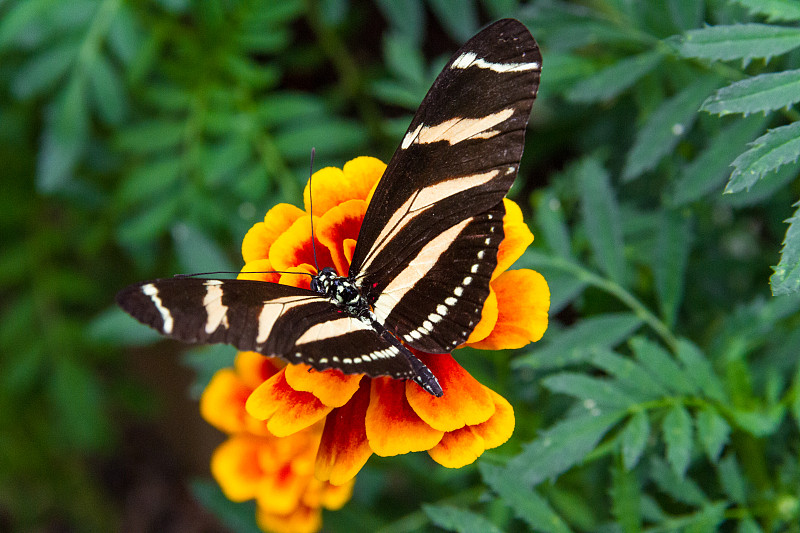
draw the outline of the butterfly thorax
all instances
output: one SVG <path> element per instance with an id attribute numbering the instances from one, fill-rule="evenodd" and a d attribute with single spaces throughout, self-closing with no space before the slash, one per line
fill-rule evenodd
<path id="1" fill-rule="evenodd" d="M 338 276 L 333 268 L 327 267 L 320 270 L 318 274 L 312 278 L 311 285 L 312 290 L 328 297 L 337 307 L 344 308 L 347 312 L 353 316 L 359 317 L 363 315 L 369 314 L 370 310 L 366 300 L 362 295 L 352 280 L 346 277 Z"/>

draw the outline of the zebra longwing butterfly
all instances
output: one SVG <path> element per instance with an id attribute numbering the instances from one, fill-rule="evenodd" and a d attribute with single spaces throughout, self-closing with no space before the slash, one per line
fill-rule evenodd
<path id="1" fill-rule="evenodd" d="M 524 134 L 540 79 L 541 57 L 537 44 L 523 24 L 510 18 L 492 24 L 462 46 L 445 66 L 421 104 L 374 193 L 363 220 L 348 276 L 340 278 L 332 268 L 324 268 L 312 279 L 311 290 L 262 281 L 205 279 L 180 277 L 142 282 L 125 288 L 116 297 L 120 306 L 135 318 L 170 337 L 188 342 L 233 344 L 236 348 L 284 358 L 291 363 L 305 363 L 318 370 L 336 368 L 344 372 L 413 380 L 433 396 L 444 394 L 435 376 L 407 347 L 431 353 L 446 353 L 465 342 L 479 320 L 503 236 L 504 198 L 515 179 L 523 150 Z"/>

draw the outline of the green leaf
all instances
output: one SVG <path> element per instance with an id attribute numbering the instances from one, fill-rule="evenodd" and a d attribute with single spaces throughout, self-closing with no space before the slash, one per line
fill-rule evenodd
<path id="1" fill-rule="evenodd" d="M 800 20 L 800 7 L 795 0 L 734 0 L 739 4 L 747 8 L 752 15 L 762 15 L 766 16 L 769 22 L 784 21 L 795 21 Z"/>
<path id="2" fill-rule="evenodd" d="M 510 460 L 506 467 L 509 475 L 518 477 L 527 486 L 535 486 L 548 479 L 553 479 L 580 462 L 592 451 L 607 432 L 620 420 L 625 416 L 624 411 L 609 413 L 580 415 L 560 421 L 543 432 L 534 440 L 525 446 L 522 452 Z"/>
<path id="3" fill-rule="evenodd" d="M 314 95 L 298 92 L 273 92 L 256 106 L 256 112 L 263 126 L 268 128 L 321 115 L 325 112 L 324 103 L 321 99 Z"/>
<path id="4" fill-rule="evenodd" d="M 735 454 L 731 453 L 720 460 L 717 464 L 717 471 L 721 485 L 726 493 L 732 501 L 740 505 L 745 505 L 747 500 L 746 493 L 746 482 L 743 475 Z"/>
<path id="5" fill-rule="evenodd" d="M 294 128 L 276 134 L 275 145 L 283 155 L 289 159 L 306 161 L 309 156 L 311 147 L 316 147 L 317 154 L 329 157 L 354 151 L 365 144 L 367 136 L 361 125 L 355 122 L 341 119 L 324 119 L 300 125 Z"/>
<path id="6" fill-rule="evenodd" d="M 789 224 L 783 243 L 779 264 L 773 268 L 774 272 L 770 278 L 770 285 L 774 296 L 785 295 L 796 293 L 800 290 L 800 203 L 795 203 L 797 209 L 791 218 L 787 220 Z"/>
<path id="7" fill-rule="evenodd" d="M 641 366 L 629 358 L 620 356 L 609 350 L 595 349 L 591 361 L 594 366 L 616 377 L 619 384 L 636 397 L 645 400 L 655 399 L 669 395 L 669 391 L 657 381 Z"/>
<path id="8" fill-rule="evenodd" d="M 703 407 L 698 412 L 696 418 L 696 426 L 699 439 L 709 459 L 712 463 L 716 463 L 725 445 L 729 440 L 731 429 L 727 422 L 714 408 L 708 407 Z"/>
<path id="9" fill-rule="evenodd" d="M 748 516 L 740 520 L 738 526 L 737 533 L 763 533 L 763 531 L 758 524 L 753 518 Z"/>
<path id="10" fill-rule="evenodd" d="M 88 135 L 89 121 L 84 88 L 78 77 L 73 77 L 66 89 L 56 100 L 46 123 L 38 156 L 36 174 L 36 186 L 41 193 L 50 193 L 63 189 L 72 178 L 73 171 L 83 153 Z"/>
<path id="11" fill-rule="evenodd" d="M 686 57 L 716 60 L 725 60 L 742 59 L 746 61 L 753 58 L 768 58 L 785 53 L 800 46 L 800 29 L 792 27 L 752 23 L 731 25 L 706 27 L 702 29 L 690 30 L 683 35 L 679 48 L 679 53 Z"/>
<path id="12" fill-rule="evenodd" d="M 797 177 L 800 166 L 796 162 L 781 166 L 773 172 L 767 174 L 761 179 L 755 182 L 746 193 L 723 195 L 720 199 L 721 203 L 736 209 L 748 207 L 763 203 L 777 194 Z"/>
<path id="13" fill-rule="evenodd" d="M 735 121 L 730 125 L 713 136 L 704 150 L 690 163 L 683 169 L 671 192 L 669 202 L 673 206 L 681 206 L 699 199 L 704 195 L 720 187 L 731 174 L 731 162 L 745 150 L 748 143 L 754 140 L 756 136 L 762 133 L 764 127 L 767 122 L 766 117 L 754 116 Z"/>
<path id="14" fill-rule="evenodd" d="M 680 477 L 683 478 L 690 462 L 693 442 L 692 420 L 687 411 L 682 405 L 676 404 L 669 410 L 662 423 L 662 430 L 666 448 L 667 459 L 674 472 Z"/>
<path id="15" fill-rule="evenodd" d="M 178 210 L 179 198 L 172 198 L 148 206 L 142 211 L 122 222 L 117 229 L 117 238 L 122 245 L 135 248 L 152 242 L 158 236 L 162 235 L 173 221 Z"/>
<path id="16" fill-rule="evenodd" d="M 435 525 L 443 529 L 460 533 L 502 533 L 502 530 L 482 516 L 470 511 L 450 506 L 436 506 L 428 504 L 423 504 L 422 509 Z"/>
<path id="17" fill-rule="evenodd" d="M 613 382 L 609 380 L 592 377 L 577 373 L 565 372 L 546 377 L 541 383 L 553 392 L 562 393 L 583 401 L 583 405 L 590 409 L 599 406 L 603 408 L 626 408 L 634 404 L 635 400 L 617 388 Z"/>
<path id="18" fill-rule="evenodd" d="M 596 260 L 605 273 L 613 280 L 625 286 L 626 267 L 619 210 L 608 173 L 596 158 L 590 157 L 580 161 L 575 170 L 576 178 L 580 193 L 582 219 Z"/>
<path id="19" fill-rule="evenodd" d="M 642 521 L 642 514 L 641 489 L 638 478 L 634 473 L 620 464 L 615 464 L 611 470 L 611 486 L 610 490 L 612 515 L 624 533 L 636 533 L 641 531 Z"/>
<path id="20" fill-rule="evenodd" d="M 19 40 L 22 40 L 39 26 L 43 17 L 47 12 L 53 8 L 54 0 L 27 0 L 22 2 L 18 2 L 12 7 L 7 9 L 0 18 L 0 49 L 8 48 Z"/>
<path id="21" fill-rule="evenodd" d="M 646 411 L 642 410 L 637 410 L 631 417 L 629 421 L 623 429 L 620 436 L 623 464 L 625 469 L 630 470 L 634 468 L 638 463 L 646 447 L 650 433 L 650 428 L 649 419 Z"/>
<path id="22" fill-rule="evenodd" d="M 795 162 L 800 154 L 800 120 L 787 125 L 772 129 L 754 141 L 751 148 L 736 158 L 732 164 L 735 168 L 725 189 L 725 193 L 733 193 L 749 188 L 767 173 L 787 163 Z"/>
<path id="23" fill-rule="evenodd" d="M 776 432 L 783 419 L 786 414 L 786 407 L 782 404 L 776 404 L 766 408 L 753 410 L 733 409 L 729 412 L 735 425 L 739 428 L 751 434 L 756 437 L 764 437 L 769 436 Z"/>
<path id="24" fill-rule="evenodd" d="M 681 477 L 665 462 L 661 458 L 653 456 L 651 460 L 650 476 L 661 491 L 678 501 L 693 506 L 698 506 L 703 505 L 708 502 L 708 498 L 694 481 L 688 477 Z"/>
<path id="25" fill-rule="evenodd" d="M 653 268 L 656 290 L 662 315 L 667 326 L 673 328 L 676 318 L 678 309 L 683 298 L 686 268 L 692 241 L 692 234 L 690 220 L 687 213 L 665 209 L 661 213 L 661 222 L 659 226 L 656 249 L 654 256 Z"/>
<path id="26" fill-rule="evenodd" d="M 228 258 L 217 244 L 199 229 L 187 224 L 177 224 L 172 227 L 172 234 L 177 256 L 183 270 L 187 272 L 204 272 L 219 271 L 236 272 Z"/>
<path id="27" fill-rule="evenodd" d="M 790 404 L 790 408 L 793 415 L 797 424 L 800 425 L 800 365 L 798 365 L 793 378 L 792 383 L 792 400 Z"/>
<path id="28" fill-rule="evenodd" d="M 213 514 L 220 522 L 232 531 L 243 533 L 262 533 L 256 522 L 256 507 L 254 501 L 240 503 L 229 500 L 215 482 L 206 480 L 194 479 L 191 483 L 191 492 L 194 498 Z"/>
<path id="29" fill-rule="evenodd" d="M 641 319 L 630 313 L 609 313 L 581 321 L 558 335 L 551 337 L 549 344 L 543 348 L 538 348 L 512 362 L 512 366 L 516 368 L 524 367 L 531 368 L 557 368 L 584 361 L 593 356 L 597 349 L 613 347 L 620 343 L 641 325 Z"/>
<path id="30" fill-rule="evenodd" d="M 479 462 L 478 467 L 484 481 L 492 491 L 496 493 L 502 502 L 512 509 L 516 517 L 524 521 L 534 530 L 549 533 L 569 533 L 571 530 L 561 517 L 555 513 L 547 501 L 536 492 L 523 484 L 517 476 L 509 475 L 508 471 L 501 467 L 484 462 Z"/>
<path id="31" fill-rule="evenodd" d="M 418 84 L 427 84 L 424 58 L 420 50 L 414 43 L 414 42 L 403 36 L 389 34 L 384 40 L 384 59 L 387 66 L 393 74 L 413 85 Z"/>
<path id="32" fill-rule="evenodd" d="M 142 29 L 128 6 L 123 4 L 119 8 L 109 30 L 108 37 L 108 42 L 109 48 L 120 61 L 127 66 L 131 65 L 144 46 L 144 39 L 142 33 Z"/>
<path id="33" fill-rule="evenodd" d="M 448 34 L 457 41 L 461 42 L 465 42 L 477 32 L 479 25 L 477 7 L 474 0 L 429 0 L 428 4 L 431 9 Z"/>
<path id="34" fill-rule="evenodd" d="M 662 103 L 649 117 L 637 133 L 634 143 L 627 155 L 622 178 L 626 180 L 631 180 L 654 168 L 664 156 L 672 153 L 679 140 L 690 130 L 696 119 L 700 104 L 717 84 L 717 79 L 709 76 L 703 76 L 677 94 Z"/>
<path id="35" fill-rule="evenodd" d="M 79 47 L 78 43 L 71 41 L 48 47 L 40 53 L 34 56 L 16 70 L 14 77 L 11 83 L 11 90 L 18 99 L 26 99 L 38 96 L 53 88 L 59 81 L 71 68 L 78 53 Z"/>
<path id="36" fill-rule="evenodd" d="M 194 399 L 199 400 L 203 392 L 217 371 L 227 367 L 233 367 L 237 353 L 236 349 L 231 346 L 220 344 L 206 345 L 195 348 L 186 352 L 182 358 L 182 363 L 193 370 L 195 377 L 189 392 L 189 396 Z"/>
<path id="37" fill-rule="evenodd" d="M 680 531 L 687 533 L 715 533 L 719 531 L 719 527 L 725 519 L 725 512 L 729 504 L 726 500 L 720 502 L 707 504 L 699 511 L 682 519 L 680 525 L 681 527 Z"/>
<path id="38" fill-rule="evenodd" d="M 693 395 L 698 394 L 699 390 L 687 374 L 661 346 L 642 337 L 637 337 L 630 340 L 630 345 L 639 363 L 666 389 L 680 394 Z"/>
<path id="39" fill-rule="evenodd" d="M 378 0 L 377 5 L 384 17 L 388 22 L 393 31 L 405 36 L 413 42 L 419 44 L 422 40 L 423 32 L 426 26 L 425 8 L 421 0 Z"/>
<path id="40" fill-rule="evenodd" d="M 50 404 L 54 411 L 51 415 L 56 422 L 59 439 L 64 441 L 65 445 L 79 449 L 90 450 L 99 448 L 108 437 L 109 429 L 107 425 L 104 409 L 104 398 L 98 380 L 87 367 L 80 365 L 63 354 L 59 357 L 55 357 L 49 366 L 48 381 L 48 389 Z"/>
<path id="41" fill-rule="evenodd" d="M 782 72 L 762 74 L 736 82 L 728 86 L 719 89 L 703 103 L 701 109 L 710 113 L 723 116 L 727 114 L 740 113 L 747 115 L 753 113 L 770 111 L 784 107 L 788 107 L 800 100 L 800 69 Z"/>
<path id="42" fill-rule="evenodd" d="M 577 102 L 590 102 L 610 100 L 623 92 L 644 76 L 657 67 L 663 59 L 663 53 L 659 50 L 654 50 L 623 59 L 586 78 L 580 80 L 566 95 L 568 99 Z"/>
<path id="43" fill-rule="evenodd" d="M 685 373 L 694 383 L 697 389 L 701 391 L 704 396 L 723 403 L 727 402 L 727 397 L 722 382 L 714 370 L 710 362 L 702 351 L 695 345 L 685 339 L 679 339 L 676 354 L 677 359 L 681 361 L 685 369 Z"/>
<path id="44" fill-rule="evenodd" d="M 114 307 L 107 310 L 95 318 L 88 326 L 88 335 L 95 342 L 106 345 L 125 346 L 140 346 L 152 344 L 162 338 L 155 330 L 138 322 L 120 308 Z"/>
<path id="45" fill-rule="evenodd" d="M 535 197 L 535 215 L 538 229 L 540 229 L 548 248 L 556 254 L 562 257 L 568 258 L 572 257 L 569 231 L 564 220 L 564 214 L 561 202 L 549 187 Z"/>
<path id="46" fill-rule="evenodd" d="M 253 153 L 250 143 L 239 135 L 231 135 L 219 143 L 207 146 L 201 158 L 201 164 L 204 174 L 204 181 L 211 187 L 218 187 L 224 183 L 232 181 L 238 177 L 243 166 L 251 160 Z"/>
<path id="47" fill-rule="evenodd" d="M 94 102 L 94 106 L 98 111 L 98 115 L 106 125 L 119 125 L 127 114 L 128 106 L 127 94 L 123 83 L 118 73 L 105 57 L 98 54 L 89 69 L 89 85 Z"/>
<path id="48" fill-rule="evenodd" d="M 118 197 L 124 205 L 133 205 L 166 193 L 178 185 L 184 166 L 184 160 L 171 154 L 167 157 L 158 159 L 152 158 L 147 160 L 147 164 L 132 170 L 118 189 Z"/>

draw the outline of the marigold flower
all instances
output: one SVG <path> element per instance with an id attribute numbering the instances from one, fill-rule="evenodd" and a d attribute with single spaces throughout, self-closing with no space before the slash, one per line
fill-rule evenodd
<path id="1" fill-rule="evenodd" d="M 208 422 L 229 435 L 228 439 L 214 451 L 211 462 L 211 471 L 226 496 L 232 501 L 239 502 L 255 499 L 257 504 L 256 520 L 262 529 L 279 533 L 313 533 L 321 529 L 321 508 L 340 509 L 351 497 L 353 482 L 338 486 L 315 478 L 315 463 L 323 428 L 322 422 L 318 422 L 284 437 L 277 437 L 269 429 L 269 423 L 253 418 L 245 411 L 245 403 L 253 390 L 280 371 L 283 364 L 253 352 L 239 352 L 234 368 L 222 369 L 216 373 L 202 395 L 200 406 L 201 414 Z"/>
<path id="2" fill-rule="evenodd" d="M 437 377 L 445 393 L 441 398 L 432 397 L 412 381 L 400 381 L 385 377 L 371 379 L 362 375 L 346 375 L 335 369 L 318 372 L 305 365 L 289 365 L 277 371 L 251 393 L 245 405 L 250 416 L 263 422 L 268 432 L 277 437 L 287 437 L 323 426 L 315 466 L 316 477 L 337 486 L 349 484 L 371 455 L 389 456 L 423 450 L 445 467 L 458 468 L 474 462 L 485 450 L 499 446 L 511 437 L 515 421 L 511 405 L 498 394 L 477 381 L 448 354 L 429 354 L 413 351 Z M 515 349 L 541 338 L 547 326 L 550 290 L 542 276 L 533 270 L 508 270 L 534 239 L 516 203 L 505 199 L 504 239 L 499 249 L 497 267 L 492 277 L 490 294 L 485 303 L 480 320 L 465 345 L 481 349 Z M 318 267 L 332 266 L 342 276 L 347 275 L 368 201 L 387 165 L 371 157 L 360 157 L 346 163 L 342 169 L 326 167 L 313 174 L 313 224 Z M 309 276 L 252 273 L 275 270 L 316 274 L 312 244 L 309 187 L 304 192 L 305 211 L 287 204 L 276 205 L 246 235 L 241 249 L 245 263 L 239 278 L 272 281 L 308 288 Z"/>

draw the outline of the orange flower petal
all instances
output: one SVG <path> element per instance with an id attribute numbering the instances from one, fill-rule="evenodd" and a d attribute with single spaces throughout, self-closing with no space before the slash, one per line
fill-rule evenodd
<path id="1" fill-rule="evenodd" d="M 312 393 L 296 391 L 285 381 L 285 370 L 277 373 L 254 390 L 248 399 L 246 405 L 247 412 L 256 419 L 263 420 L 268 420 L 267 427 L 275 436 L 284 437 L 312 425 L 326 416 L 333 408 L 323 405 Z"/>
<path id="2" fill-rule="evenodd" d="M 364 465 L 372 453 L 367 437 L 365 422 L 368 406 L 370 402 L 370 387 L 369 380 L 363 380 L 359 389 L 348 403 L 342 407 L 335 409 L 326 419 L 321 442 L 316 460 L 316 478 L 324 481 L 328 481 L 333 485 L 343 485 L 351 481 Z"/>
<path id="3" fill-rule="evenodd" d="M 301 506 L 286 514 L 279 514 L 271 513 L 257 506 L 256 511 L 256 520 L 258 525 L 262 530 L 274 533 L 317 533 L 322 527 L 322 517 L 320 508 L 313 508 L 305 506 Z"/>
<path id="4" fill-rule="evenodd" d="M 303 264 L 315 265 L 314 250 L 311 241 L 311 221 L 309 217 L 304 216 L 297 220 L 279 236 L 275 240 L 269 251 L 269 259 L 276 271 L 286 271 Z M 317 241 L 315 246 L 317 263 L 322 267 L 332 266 L 332 258 L 326 247 Z M 319 220 L 315 216 L 314 223 L 315 227 L 319 224 Z"/>
<path id="5" fill-rule="evenodd" d="M 228 499 L 238 502 L 246 501 L 255 497 L 260 483 L 263 477 L 263 472 L 259 466 L 258 455 L 262 442 L 260 438 L 244 434 L 240 434 L 232 437 L 216 448 L 212 456 L 210 465 L 211 473 Z"/>
<path id="6" fill-rule="evenodd" d="M 248 387 L 238 375 L 231 368 L 224 368 L 215 373 L 203 393 L 200 400 L 200 412 L 204 419 L 218 429 L 227 433 L 235 433 L 243 430 L 246 426 L 245 417 L 249 417 L 244 410 L 245 403 L 252 389 Z"/>
<path id="7" fill-rule="evenodd" d="M 302 210 L 290 204 L 278 204 L 266 213 L 264 221 L 254 225 L 244 237 L 242 247 L 242 255 L 245 263 L 259 259 L 267 258 L 271 247 L 275 240 L 300 217 L 304 214 Z"/>
<path id="8" fill-rule="evenodd" d="M 503 227 L 505 236 L 498 249 L 497 265 L 493 274 L 494 279 L 501 273 L 507 270 L 524 252 L 527 247 L 533 242 L 534 238 L 528 227 L 524 222 L 521 210 L 516 203 L 504 197 L 504 204 L 506 211 L 503 222 Z"/>
<path id="9" fill-rule="evenodd" d="M 351 481 L 339 486 L 330 483 L 326 483 L 321 494 L 321 505 L 330 510 L 336 510 L 340 509 L 351 499 L 354 485 L 356 479 L 352 479 Z"/>
<path id="10" fill-rule="evenodd" d="M 433 428 L 419 417 L 406 399 L 406 384 L 402 381 L 384 377 L 372 379 L 370 401 L 365 420 L 367 438 L 374 453 L 381 456 L 390 456 L 430 449 L 440 441 L 444 432 Z"/>
<path id="11" fill-rule="evenodd" d="M 515 425 L 515 420 L 513 408 L 509 402 L 499 394 L 488 388 L 486 389 L 492 397 L 496 407 L 494 415 L 487 421 L 483 423 L 472 427 L 473 431 L 478 435 L 484 439 L 485 449 L 491 449 L 499 446 L 507 441 L 513 433 Z"/>
<path id="12" fill-rule="evenodd" d="M 284 273 L 280 274 L 279 283 L 305 289 L 310 289 L 311 275 L 315 275 L 317 272 L 316 268 L 310 264 L 305 263 L 289 268 L 283 271 Z"/>
<path id="13" fill-rule="evenodd" d="M 345 245 L 346 241 L 356 241 L 367 206 L 366 202 L 362 200 L 350 200 L 333 207 L 320 217 L 319 222 L 315 229 L 315 235 L 319 242 L 325 245 L 332 257 L 334 267 L 340 275 L 346 276 L 349 270 L 351 254 L 349 258 Z"/>
<path id="14" fill-rule="evenodd" d="M 252 391 L 265 381 L 271 377 L 284 367 L 285 363 L 279 359 L 267 357 L 257 352 L 249 351 L 242 351 L 237 353 L 234 364 L 235 369 L 241 379 Z"/>
<path id="15" fill-rule="evenodd" d="M 273 475 L 265 476 L 261 480 L 256 497 L 257 506 L 270 513 L 281 514 L 288 514 L 298 507 L 303 494 L 311 478 L 294 473 L 290 464 L 286 464 L 277 472 Z"/>
<path id="16" fill-rule="evenodd" d="M 485 450 L 484 439 L 478 435 L 473 431 L 471 425 L 452 432 L 446 433 L 439 444 L 428 451 L 430 457 L 443 466 L 450 468 L 460 468 L 474 462 Z"/>
<path id="17" fill-rule="evenodd" d="M 443 397 L 437 398 L 426 392 L 412 381 L 406 381 L 406 396 L 409 404 L 417 415 L 429 426 L 440 431 L 453 431 L 468 425 L 473 425 L 484 422 L 490 418 L 495 410 L 494 403 L 484 387 L 448 354 L 422 356 L 423 361 L 438 379 L 444 392 Z"/>
<path id="18" fill-rule="evenodd" d="M 506 271 L 492 282 L 492 287 L 497 295 L 499 312 L 497 322 L 491 334 L 484 339 L 471 345 L 475 348 L 492 350 L 520 348 L 530 342 L 540 340 L 547 327 L 550 298 L 548 285 L 539 273 L 528 269 Z"/>
<path id="19" fill-rule="evenodd" d="M 359 384 L 363 374 L 347 375 L 336 369 L 331 369 L 320 372 L 304 364 L 286 366 L 286 380 L 293 389 L 313 393 L 323 404 L 333 407 L 340 407 L 346 404 L 359 388 Z"/>
<path id="20" fill-rule="evenodd" d="M 280 275 L 274 272 L 272 265 L 268 259 L 258 259 L 245 263 L 236 279 L 259 281 L 271 282 L 275 283 L 279 281 Z"/>
<path id="21" fill-rule="evenodd" d="M 490 286 L 490 292 L 483 305 L 481 318 L 467 340 L 466 344 L 477 342 L 487 337 L 493 329 L 497 321 L 498 315 L 498 308 L 497 297 Z"/>
<path id="22" fill-rule="evenodd" d="M 321 169 L 313 174 L 311 181 L 314 204 L 314 215 L 322 215 L 333 207 L 348 200 L 357 199 L 365 200 L 370 190 L 380 177 L 387 166 L 379 160 L 369 157 L 358 157 L 346 163 L 342 169 L 328 167 Z M 304 191 L 304 205 L 309 212 L 309 186 L 307 185 Z"/>

